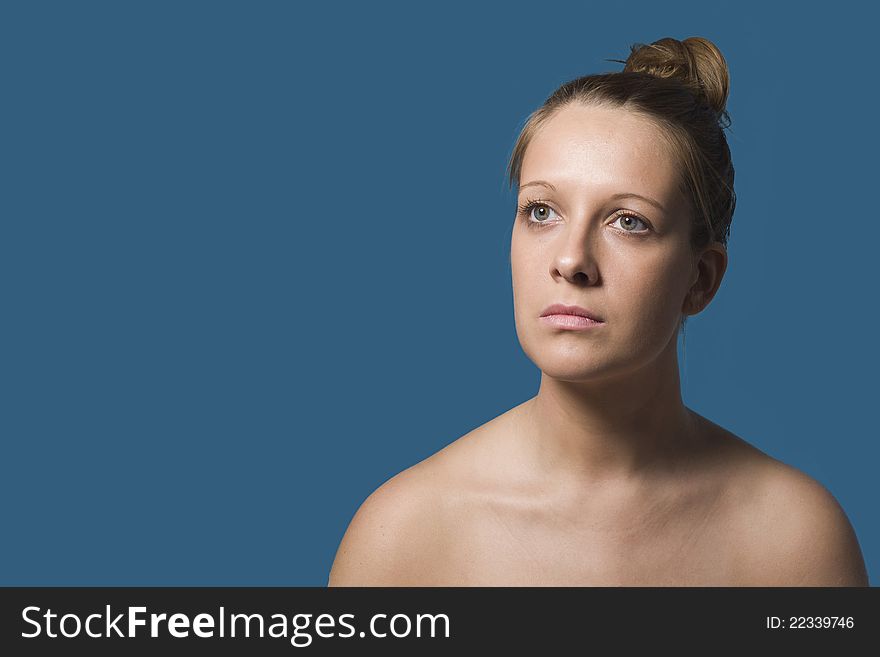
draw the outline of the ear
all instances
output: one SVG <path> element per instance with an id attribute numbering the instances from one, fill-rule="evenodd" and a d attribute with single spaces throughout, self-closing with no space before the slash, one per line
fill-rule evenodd
<path id="1" fill-rule="evenodd" d="M 710 302 L 719 288 L 727 266 L 727 250 L 721 242 L 713 242 L 702 250 L 695 261 L 694 266 L 694 273 L 690 288 L 682 306 L 682 312 L 687 315 L 694 315 L 702 311 Z"/>

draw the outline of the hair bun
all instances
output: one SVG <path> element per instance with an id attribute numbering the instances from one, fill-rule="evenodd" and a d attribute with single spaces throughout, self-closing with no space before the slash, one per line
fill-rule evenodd
<path id="1" fill-rule="evenodd" d="M 658 77 L 678 79 L 715 111 L 720 119 L 727 116 L 726 105 L 729 92 L 729 73 L 726 61 L 718 48 L 709 40 L 699 37 L 690 37 L 681 41 L 667 36 L 648 45 L 637 43 L 631 46 L 631 52 L 624 66 L 624 72 L 644 72 Z"/>

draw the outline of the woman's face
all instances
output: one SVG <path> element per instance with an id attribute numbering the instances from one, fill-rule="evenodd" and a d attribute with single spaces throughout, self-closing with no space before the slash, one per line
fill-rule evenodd
<path id="1" fill-rule="evenodd" d="M 626 110 L 572 104 L 556 112 L 529 143 L 522 163 L 518 201 L 520 208 L 531 202 L 537 203 L 517 213 L 511 241 L 511 266 L 517 336 L 526 354 L 546 375 L 569 381 L 584 381 L 631 372 L 653 362 L 675 339 L 689 288 L 696 280 L 695 258 L 689 243 L 691 216 L 688 203 L 680 191 L 677 168 L 658 128 L 645 118 Z M 566 330 L 539 318 L 546 307 L 554 304 L 579 305 L 605 321 L 587 330 Z M 658 206 L 629 194 L 641 195 L 657 202 Z"/>

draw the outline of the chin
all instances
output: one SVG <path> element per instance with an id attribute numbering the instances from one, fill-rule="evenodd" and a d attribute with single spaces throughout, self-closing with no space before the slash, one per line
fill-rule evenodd
<path id="1" fill-rule="evenodd" d="M 546 375 L 555 379 L 574 382 L 584 382 L 600 379 L 608 375 L 618 368 L 593 347 L 588 346 L 583 348 L 569 349 L 554 348 L 547 345 L 533 346 L 523 346 L 524 351 L 529 359 Z"/>
<path id="2" fill-rule="evenodd" d="M 564 367 L 550 367 L 537 365 L 544 375 L 556 380 L 576 383 L 578 382 L 583 383 L 602 380 L 608 374 L 608 370 L 584 367 L 574 367 L 570 366 Z"/>

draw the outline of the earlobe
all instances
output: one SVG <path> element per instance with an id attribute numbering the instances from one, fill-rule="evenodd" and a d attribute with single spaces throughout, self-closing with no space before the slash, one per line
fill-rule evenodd
<path id="1" fill-rule="evenodd" d="M 695 298 L 698 294 L 698 290 L 697 285 L 700 278 L 699 263 L 694 261 L 692 269 L 693 274 L 691 278 L 689 290 L 685 297 L 682 307 L 682 313 L 689 315 L 694 314 L 695 302 Z"/>
<path id="2" fill-rule="evenodd" d="M 702 276 L 692 287 L 687 294 L 685 303 L 689 314 L 693 315 L 702 311 L 711 299 L 713 293 L 711 289 L 707 289 L 706 285 L 711 285 L 708 278 Z"/>
<path id="3" fill-rule="evenodd" d="M 701 311 L 713 298 L 719 287 L 727 265 L 726 251 L 719 248 L 706 249 L 694 265 L 693 270 L 694 274 L 691 281 L 691 286 L 685 299 L 683 311 L 689 314 L 695 314 Z"/>
<path id="4" fill-rule="evenodd" d="M 695 314 L 694 310 L 695 306 L 695 300 L 694 298 L 696 294 L 692 289 L 686 296 L 683 304 L 682 311 L 685 315 L 690 315 Z"/>

